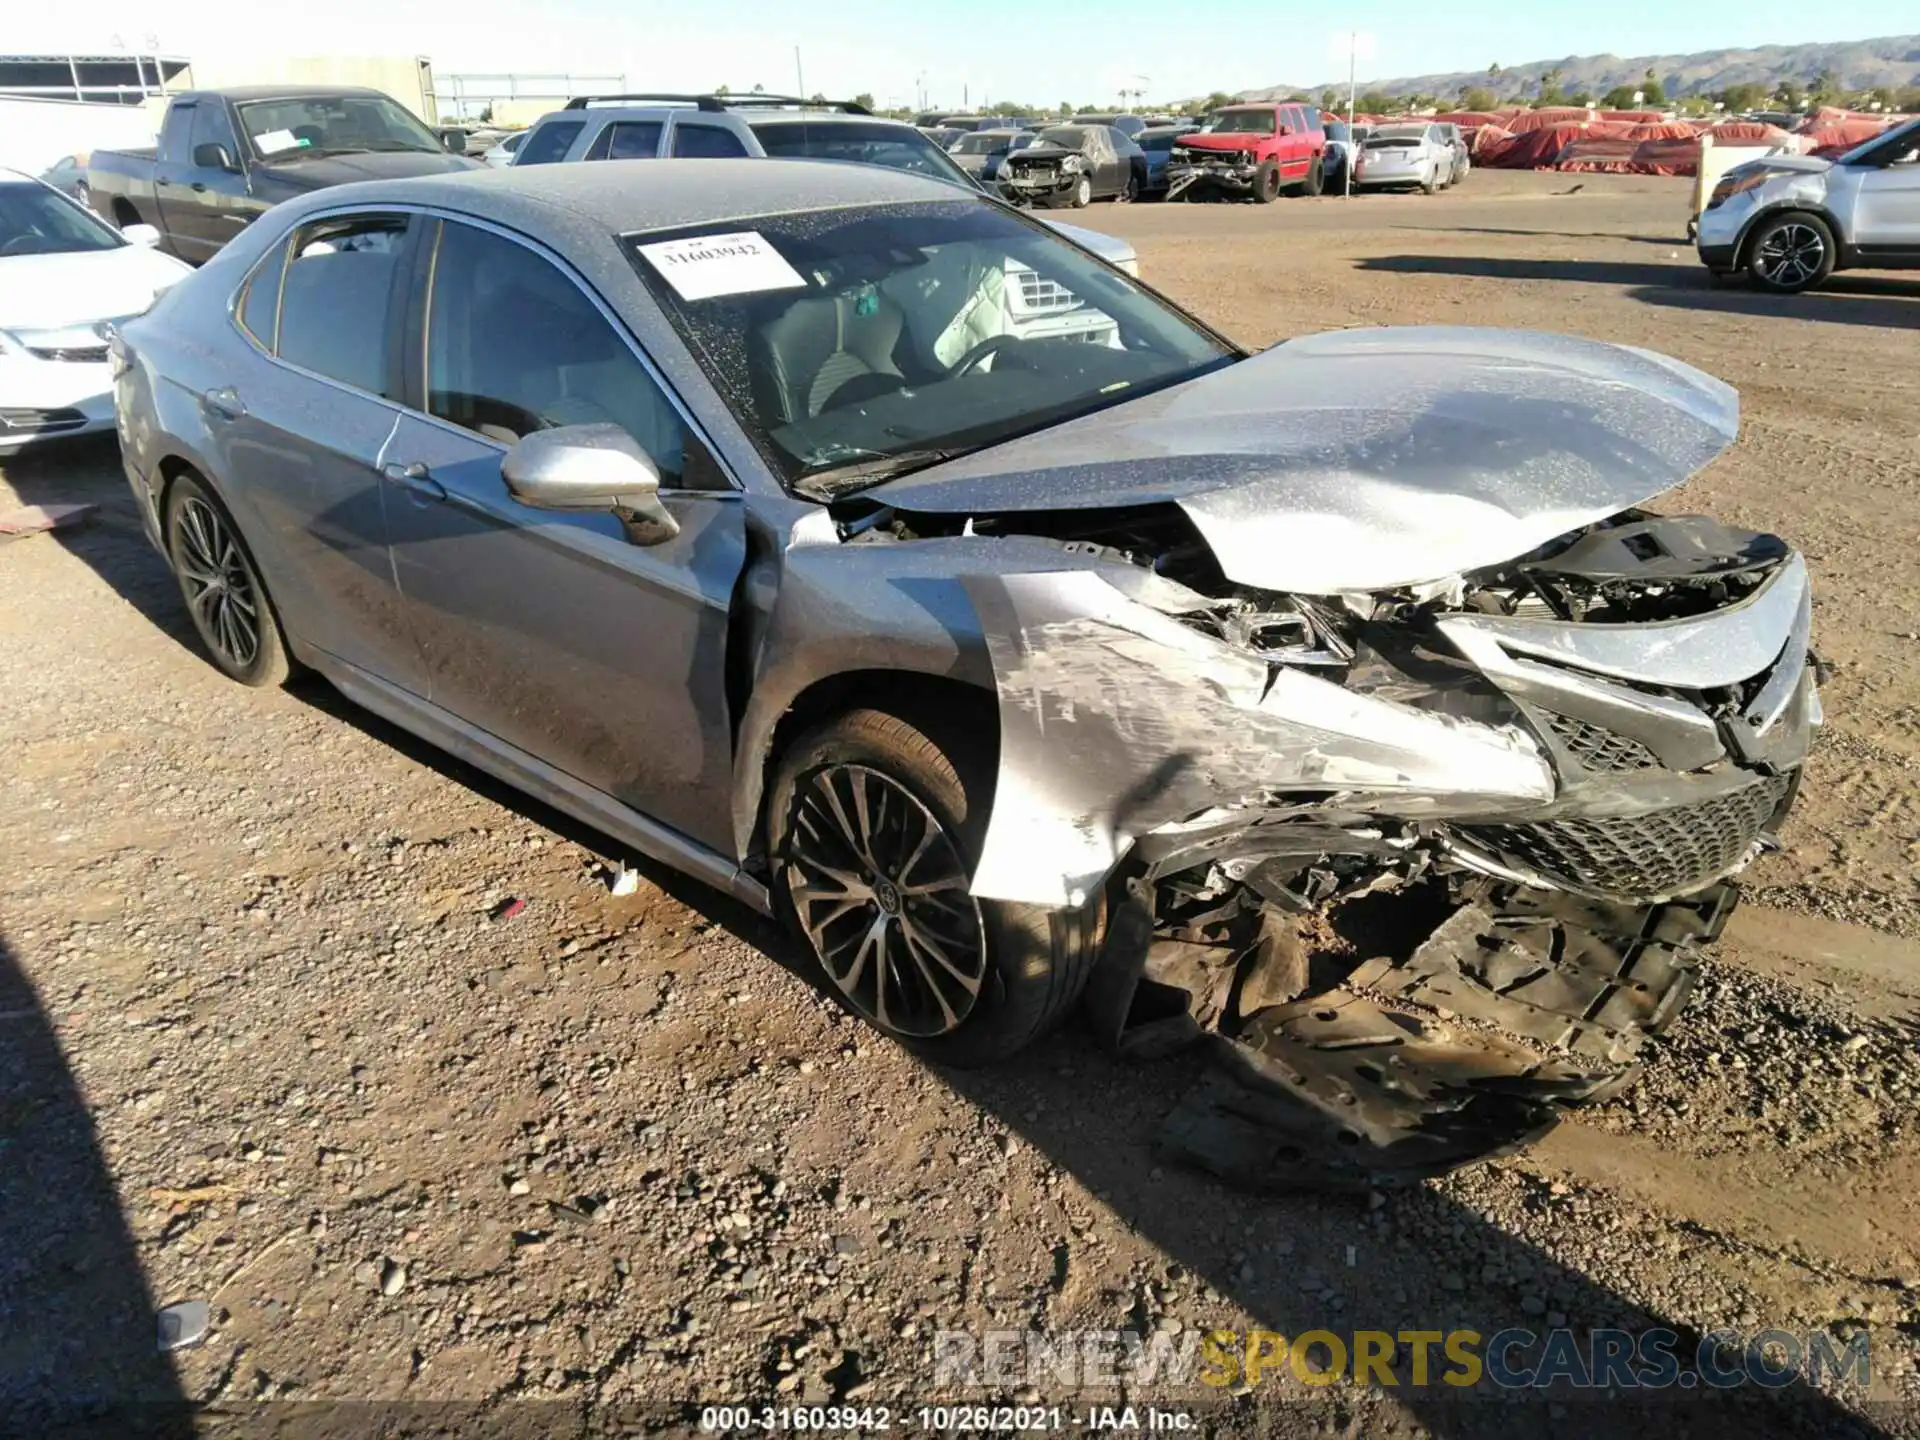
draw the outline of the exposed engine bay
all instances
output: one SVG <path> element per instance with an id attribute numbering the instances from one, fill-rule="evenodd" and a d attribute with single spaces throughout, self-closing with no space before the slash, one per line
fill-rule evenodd
<path id="1" fill-rule="evenodd" d="M 1693 983 L 1696 948 L 1716 937 L 1738 898 L 1734 876 L 1773 842 L 1820 715 L 1809 643 L 1806 565 L 1783 540 L 1698 518 L 1625 510 L 1493 567 L 1375 591 L 1305 595 L 1268 592 L 1226 578 L 1207 537 L 1174 505 L 934 516 L 882 507 L 846 527 L 853 544 L 959 536 L 1041 538 L 1059 547 L 1059 571 L 969 577 L 1001 700 L 1000 782 L 974 893 L 1104 914 L 1105 939 L 1086 1005 L 1105 1044 L 1144 1061 L 1205 1043 L 1220 1061 L 1166 1119 L 1162 1146 L 1231 1180 L 1257 1186 L 1406 1184 L 1528 1143 L 1571 1107 L 1610 1097 L 1631 1080 L 1643 1045 L 1673 1022 Z"/>

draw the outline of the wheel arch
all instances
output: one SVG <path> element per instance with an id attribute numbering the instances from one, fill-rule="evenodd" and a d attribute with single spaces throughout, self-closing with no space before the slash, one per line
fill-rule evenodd
<path id="1" fill-rule="evenodd" d="M 796 739 L 839 715 L 862 708 L 883 711 L 915 725 L 938 742 L 957 735 L 974 750 L 990 780 L 997 775 L 1000 726 L 996 694 L 990 687 L 940 669 L 892 668 L 849 668 L 814 678 L 797 692 L 770 725 L 762 725 L 757 741 L 742 733 L 743 751 L 736 769 L 735 826 L 742 856 L 764 854 L 767 831 L 766 802 L 775 770 Z"/>
<path id="2" fill-rule="evenodd" d="M 1734 269 L 1738 272 L 1748 266 L 1753 238 L 1763 225 L 1773 220 L 1794 214 L 1801 214 L 1820 220 L 1833 236 L 1835 244 L 1834 270 L 1846 268 L 1852 263 L 1851 251 L 1842 227 L 1836 216 L 1825 206 L 1808 203 L 1797 198 L 1778 202 L 1758 212 L 1747 220 L 1736 241 L 1734 252 Z"/>

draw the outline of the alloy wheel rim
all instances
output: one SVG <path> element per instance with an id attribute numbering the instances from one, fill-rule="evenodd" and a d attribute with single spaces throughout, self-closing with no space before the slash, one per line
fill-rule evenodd
<path id="1" fill-rule="evenodd" d="M 246 669 L 259 653 L 259 601 L 236 537 L 216 510 L 203 500 L 190 496 L 183 501 L 176 521 L 178 544 L 176 567 L 186 590 L 189 608 L 205 641 L 236 669 Z"/>
<path id="2" fill-rule="evenodd" d="M 956 1030 L 978 1003 L 988 967 L 984 925 L 959 848 L 944 826 L 911 791 L 886 774 L 862 765 L 828 765 L 805 778 L 796 797 L 785 867 L 789 895 L 802 928 L 828 977 L 854 1008 L 886 1031 L 916 1038 L 934 1038 Z"/>
<path id="3" fill-rule="evenodd" d="M 1764 239 L 1755 255 L 1758 266 L 1765 279 L 1788 285 L 1804 283 L 1815 275 L 1824 258 L 1825 244 L 1810 226 L 1792 223 L 1778 228 Z"/>

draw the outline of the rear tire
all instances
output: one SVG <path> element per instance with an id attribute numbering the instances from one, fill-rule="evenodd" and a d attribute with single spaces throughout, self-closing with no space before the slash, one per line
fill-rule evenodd
<path id="1" fill-rule="evenodd" d="M 213 663 L 230 678 L 249 687 L 264 688 L 285 684 L 292 670 L 278 617 L 255 563 L 225 507 L 197 477 L 183 473 L 169 487 L 164 531 L 166 551 L 196 630 Z"/>
<path id="2" fill-rule="evenodd" d="M 1830 227 L 1817 216 L 1803 212 L 1792 212 L 1763 221 L 1749 240 L 1746 251 L 1748 273 L 1762 288 L 1778 294 L 1797 294 L 1825 280 L 1834 270 L 1838 250 Z"/>
<path id="3" fill-rule="evenodd" d="M 941 740 L 896 715 L 865 708 L 848 713 L 800 737 L 784 754 L 769 793 L 769 843 L 777 904 L 846 1007 L 930 1062 L 959 1066 L 984 1065 L 1010 1057 L 1054 1024 L 1080 995 L 1097 953 L 1080 915 L 1027 904 L 975 899 L 969 890 L 989 816 L 993 767 L 960 725 L 940 726 Z"/>
<path id="4" fill-rule="evenodd" d="M 1295 190 L 1295 194 L 1310 198 L 1323 194 L 1326 180 L 1323 156 L 1315 156 L 1311 162 L 1307 176 Z"/>
<path id="5" fill-rule="evenodd" d="M 1274 161 L 1266 161 L 1259 166 L 1253 179 L 1252 198 L 1257 204 L 1270 204 L 1279 196 L 1281 188 L 1278 166 Z"/>

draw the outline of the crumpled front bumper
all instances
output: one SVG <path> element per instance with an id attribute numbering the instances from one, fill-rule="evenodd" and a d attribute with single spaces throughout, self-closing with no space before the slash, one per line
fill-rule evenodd
<path id="1" fill-rule="evenodd" d="M 1822 715 L 1808 645 L 1812 602 L 1804 561 L 1792 554 L 1745 600 L 1695 618 L 1647 624 L 1583 624 L 1461 612 L 1440 618 L 1437 629 L 1518 710 L 1518 722 L 1493 725 L 1367 695 L 1292 667 L 1273 668 L 1178 621 L 1180 603 L 1149 575 L 1081 570 L 968 580 L 994 665 L 1001 720 L 1000 779 L 973 893 L 1058 907 L 1088 905 L 1129 861 L 1087 1002 L 1103 1039 L 1141 1059 L 1204 1042 L 1221 1062 L 1170 1114 L 1160 1141 L 1169 1152 L 1248 1185 L 1379 1186 L 1406 1182 L 1525 1145 L 1569 1107 L 1608 1098 L 1632 1079 L 1644 1041 L 1670 1025 L 1692 988 L 1695 950 L 1716 937 L 1738 898 L 1730 878 L 1770 842 Z M 1263 879 L 1332 857 L 1376 862 L 1382 893 L 1417 897 L 1389 941 L 1351 951 L 1352 966 L 1333 984 L 1313 977 L 1311 932 L 1325 912 Z M 1194 868 L 1262 889 L 1260 934 L 1206 940 L 1166 926 L 1159 877 Z"/>
<path id="2" fill-rule="evenodd" d="M 1203 183 L 1209 186 L 1235 191 L 1250 191 L 1259 169 L 1254 163 L 1224 162 L 1170 164 L 1167 170 L 1168 192 L 1171 196 L 1193 185 Z"/>

